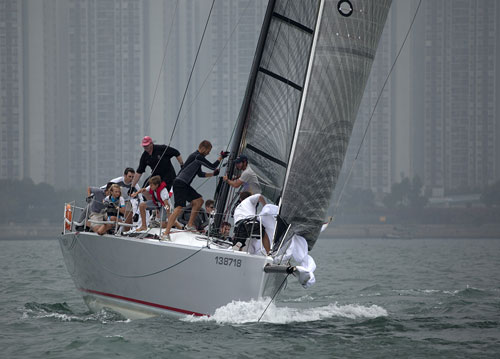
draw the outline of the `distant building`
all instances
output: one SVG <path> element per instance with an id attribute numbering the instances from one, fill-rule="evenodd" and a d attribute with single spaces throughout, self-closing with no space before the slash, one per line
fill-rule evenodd
<path id="1" fill-rule="evenodd" d="M 0 178 L 17 178 L 30 177 L 37 182 L 46 182 L 59 188 L 78 187 L 103 184 L 109 179 L 120 175 L 126 166 L 136 166 L 140 155 L 140 139 L 144 134 L 143 99 L 143 3 L 131 0 L 125 1 L 56 0 L 36 1 L 2 1 L 0 3 L 0 134 Z"/>
<path id="2" fill-rule="evenodd" d="M 204 79 L 209 74 L 210 61 L 209 30 L 207 31 L 188 87 L 188 82 L 196 56 L 210 8 L 210 2 L 179 1 L 176 10 L 173 4 L 164 7 L 163 33 L 164 41 L 157 46 L 163 51 L 168 40 L 168 46 L 165 53 L 164 68 L 162 72 L 164 97 L 155 99 L 165 104 L 161 120 L 163 128 L 162 133 L 157 133 L 156 138 L 159 142 L 168 144 L 172 138 L 171 145 L 179 150 L 185 158 L 196 149 L 199 143 L 204 139 L 210 140 L 207 129 L 211 120 L 207 93 L 209 89 L 208 83 L 202 87 Z M 161 55 L 159 51 L 155 56 Z M 152 74 L 157 77 L 158 73 Z"/>
<path id="3" fill-rule="evenodd" d="M 27 142 L 25 138 L 25 119 L 23 110 L 24 100 L 23 92 L 24 88 L 23 55 L 23 42 L 22 19 L 23 15 L 21 2 L 6 0 L 0 0 L 0 179 L 22 179 L 25 175 L 25 157 Z"/>
<path id="4" fill-rule="evenodd" d="M 242 103 L 247 84 L 252 63 L 256 50 L 257 42 L 268 2 L 258 1 L 253 1 L 250 7 L 247 1 L 231 1 L 225 6 L 220 6 L 214 9 L 213 20 L 211 27 L 211 33 L 212 63 L 216 63 L 211 80 L 211 97 L 210 101 L 212 122 L 210 129 L 211 137 L 218 148 L 226 148 L 230 141 Z"/>
<path id="5" fill-rule="evenodd" d="M 377 51 L 359 110 L 350 144 L 349 153 L 345 161 L 345 171 L 350 170 L 359 148 L 360 152 L 358 158 L 355 162 L 349 185 L 355 188 L 370 189 L 375 193 L 389 193 L 393 180 L 392 175 L 393 167 L 391 162 L 393 147 L 392 130 L 393 115 L 391 105 L 392 86 L 389 82 L 382 93 L 382 87 L 391 67 L 392 28 L 389 19 L 381 37 Z M 379 96 L 381 96 L 370 124 L 369 120 Z M 369 123 L 368 131 L 361 147 L 362 138 Z"/>
<path id="6" fill-rule="evenodd" d="M 115 2 L 70 0 L 68 7 L 68 51 L 67 58 L 63 59 L 67 63 L 68 103 L 68 117 L 55 119 L 58 124 L 68 122 L 63 135 L 67 137 L 66 154 L 62 157 L 67 167 L 67 179 L 74 185 L 102 184 L 109 179 L 121 174 L 126 166 L 136 167 L 140 153 L 140 140 L 143 135 L 142 60 L 143 29 L 142 14 L 142 3 L 132 0 Z"/>
<path id="7" fill-rule="evenodd" d="M 413 53 L 424 55 L 415 64 L 413 82 L 415 92 L 414 97 L 418 103 L 414 107 L 412 130 L 417 140 L 413 144 L 413 155 L 412 159 L 414 173 L 420 175 L 428 192 L 437 195 L 452 191 L 482 188 L 498 179 L 500 174 L 498 166 L 500 114 L 498 90 L 500 75 L 498 59 L 499 52 L 500 4 L 494 0 L 471 1 L 465 0 L 448 0 L 444 1 L 424 1 L 422 5 L 419 36 L 414 43 Z"/>

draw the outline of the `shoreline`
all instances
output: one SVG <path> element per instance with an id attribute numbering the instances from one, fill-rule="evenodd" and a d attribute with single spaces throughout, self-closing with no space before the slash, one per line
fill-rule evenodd
<path id="1" fill-rule="evenodd" d="M 325 231 L 321 233 L 320 238 L 330 238 L 334 239 L 349 238 L 385 238 L 389 239 L 436 238 L 500 238 L 500 224 L 466 225 L 405 225 L 401 224 L 397 225 L 387 224 L 341 224 L 339 225 L 331 224 Z M 0 227 L 0 239 L 32 239 L 36 238 L 45 239 L 57 239 L 62 232 L 62 224 L 46 224 L 32 225 L 28 226 L 19 224 L 2 224 Z"/>
<path id="2" fill-rule="evenodd" d="M 446 225 L 434 224 L 424 225 L 420 224 L 416 225 L 390 224 L 343 224 L 341 225 L 330 225 L 319 237 L 328 238 L 400 238 L 405 239 L 420 238 L 424 239 L 429 238 L 500 238 L 500 224 L 486 224 L 474 226 L 472 225 Z"/>

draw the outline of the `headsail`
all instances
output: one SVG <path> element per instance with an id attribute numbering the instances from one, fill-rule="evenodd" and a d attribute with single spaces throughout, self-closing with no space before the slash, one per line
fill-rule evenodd
<path id="1" fill-rule="evenodd" d="M 292 226 L 289 233 L 303 235 L 311 249 L 316 241 L 341 169 L 354 121 L 389 8 L 392 0 L 270 0 L 245 98 L 239 117 L 239 132 L 232 149 L 233 155 L 245 153 L 259 178 L 265 196 L 275 202 L 280 199 L 280 218 Z"/>
<path id="2" fill-rule="evenodd" d="M 338 1 L 326 0 L 324 6 L 308 89 L 293 149 L 293 154 L 283 192 L 280 213 L 281 218 L 292 226 L 292 232 L 302 236 L 308 241 L 309 250 L 314 246 L 326 214 L 344 159 L 353 126 L 390 5 L 392 0 L 378 0 Z"/>

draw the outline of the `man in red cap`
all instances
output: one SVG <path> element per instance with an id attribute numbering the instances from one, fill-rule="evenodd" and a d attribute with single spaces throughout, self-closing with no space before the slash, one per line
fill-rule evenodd
<path id="1" fill-rule="evenodd" d="M 176 157 L 176 158 L 182 168 L 184 162 L 178 150 L 170 146 L 153 144 L 151 137 L 145 136 L 142 141 L 142 145 L 144 151 L 140 159 L 140 162 L 133 179 L 132 186 L 133 188 L 135 186 L 144 172 L 148 165 L 151 169 L 151 176 L 159 175 L 164 182 L 166 183 L 169 190 L 171 189 L 176 175 L 175 171 L 171 162 L 171 157 Z"/>

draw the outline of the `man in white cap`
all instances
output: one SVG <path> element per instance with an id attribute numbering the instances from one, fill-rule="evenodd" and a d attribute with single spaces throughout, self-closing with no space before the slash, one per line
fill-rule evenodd
<path id="1" fill-rule="evenodd" d="M 140 162 L 133 179 L 132 186 L 133 187 L 137 184 L 140 178 L 145 171 L 146 167 L 149 166 L 152 172 L 151 176 L 159 175 L 161 178 L 167 185 L 168 190 L 172 189 L 173 182 L 176 176 L 175 170 L 171 162 L 171 157 L 176 157 L 176 158 L 182 168 L 184 162 L 178 150 L 170 146 L 153 144 L 151 137 L 145 136 L 142 141 L 142 145 L 144 151 L 140 159 Z"/>

